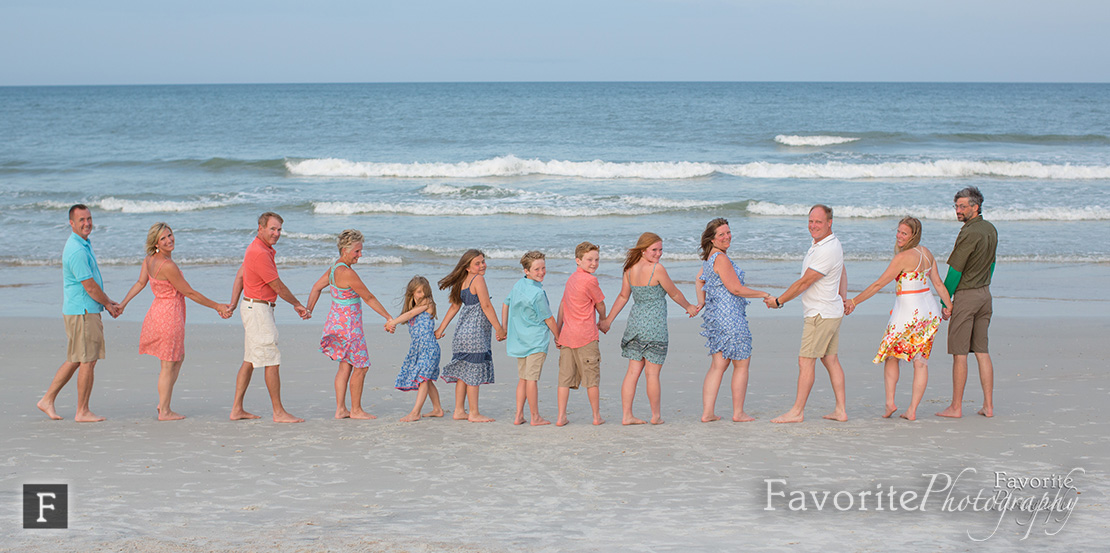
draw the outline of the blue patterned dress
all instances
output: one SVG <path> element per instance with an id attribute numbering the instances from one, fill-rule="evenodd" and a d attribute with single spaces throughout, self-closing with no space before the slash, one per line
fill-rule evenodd
<path id="1" fill-rule="evenodd" d="M 411 341 L 410 349 L 403 363 L 395 384 L 396 389 L 404 391 L 410 391 L 418 389 L 420 384 L 425 381 L 434 381 L 439 378 L 440 348 L 434 336 L 434 320 L 428 312 L 422 312 L 408 322 Z"/>
<path id="2" fill-rule="evenodd" d="M 492 325 L 482 310 L 478 296 L 471 292 L 467 287 L 460 292 L 463 302 L 458 315 L 458 322 L 452 344 L 453 357 L 451 362 L 443 368 L 443 380 L 452 383 L 462 380 L 466 385 L 494 384 L 494 372 L 491 347 Z"/>
<path id="3" fill-rule="evenodd" d="M 633 304 L 621 343 L 622 357 L 634 360 L 642 359 L 654 364 L 663 365 L 668 351 L 669 341 L 667 322 L 667 294 L 660 283 L 653 286 L 630 286 Z"/>
<path id="4" fill-rule="evenodd" d="M 720 351 L 724 358 L 732 360 L 748 359 L 751 355 L 752 336 L 746 318 L 747 299 L 733 294 L 726 289 L 718 274 L 714 270 L 714 260 L 722 252 L 715 252 L 704 262 L 700 279 L 704 281 L 705 305 L 702 312 L 703 322 L 701 335 L 707 338 L 706 344 L 710 355 Z M 744 284 L 744 273 L 733 261 L 729 259 L 741 284 Z"/>

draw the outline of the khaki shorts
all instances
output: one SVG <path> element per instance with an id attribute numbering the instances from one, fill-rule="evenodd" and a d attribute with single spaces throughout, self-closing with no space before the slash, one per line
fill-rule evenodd
<path id="1" fill-rule="evenodd" d="M 578 389 L 581 382 L 585 381 L 585 387 L 590 388 L 598 387 L 600 380 L 600 353 L 598 341 L 595 340 L 579 348 L 572 348 L 564 347 L 560 349 L 559 364 L 558 386 Z"/>
<path id="2" fill-rule="evenodd" d="M 518 362 L 518 375 L 521 380 L 538 381 L 541 374 L 543 364 L 546 359 L 546 353 L 541 352 L 531 354 L 523 358 L 517 358 Z"/>
<path id="3" fill-rule="evenodd" d="M 799 357 L 817 359 L 838 353 L 839 328 L 842 318 L 825 318 L 820 315 L 804 318 L 804 325 Z"/>
<path id="4" fill-rule="evenodd" d="M 948 327 L 948 353 L 954 355 L 966 355 L 972 352 L 981 353 L 988 353 L 988 329 L 992 313 L 992 299 L 988 285 L 980 288 L 960 290 L 953 301 L 953 308 Z"/>
<path id="5" fill-rule="evenodd" d="M 255 367 L 264 367 L 280 365 L 281 357 L 278 347 L 278 332 L 274 317 L 274 307 L 264 303 L 242 301 L 239 306 L 245 333 L 245 339 L 244 362 L 250 362 Z"/>
<path id="6" fill-rule="evenodd" d="M 100 313 L 87 313 L 80 315 L 64 315 L 65 328 L 68 340 L 67 355 L 67 362 L 76 363 L 87 363 L 106 358 L 106 350 L 102 319 Z"/>

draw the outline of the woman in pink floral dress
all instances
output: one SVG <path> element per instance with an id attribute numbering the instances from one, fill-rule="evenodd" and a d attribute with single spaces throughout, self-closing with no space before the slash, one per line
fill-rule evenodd
<path id="1" fill-rule="evenodd" d="M 365 301 L 370 307 L 388 321 L 392 318 L 380 302 L 367 288 L 352 267 L 361 258 L 363 246 L 363 235 L 357 230 L 349 229 L 343 231 L 338 238 L 339 259 L 320 278 L 312 287 L 306 308 L 312 313 L 324 287 L 331 285 L 331 306 L 323 331 L 320 348 L 325 355 L 340 363 L 335 379 L 336 402 L 337 406 L 335 418 L 376 419 L 361 407 L 361 399 L 365 378 L 370 364 L 363 328 L 361 302 Z M 351 410 L 346 408 L 346 396 L 349 387 L 351 398 Z"/>
<path id="2" fill-rule="evenodd" d="M 894 279 L 897 283 L 895 304 L 892 310 L 886 332 L 873 363 L 885 362 L 884 371 L 886 402 L 885 418 L 889 418 L 897 409 L 894 399 L 899 373 L 899 360 L 913 361 L 914 373 L 910 408 L 900 417 L 915 421 L 917 407 L 922 399 L 928 380 L 928 361 L 934 338 L 942 319 L 947 319 L 951 310 L 951 299 L 938 273 L 933 255 L 926 247 L 920 246 L 921 224 L 917 218 L 907 217 L 900 221 L 896 235 L 896 255 L 879 278 L 854 298 L 849 300 L 847 314 Z M 939 294 L 945 307 L 942 312 L 929 288 L 930 280 Z"/>

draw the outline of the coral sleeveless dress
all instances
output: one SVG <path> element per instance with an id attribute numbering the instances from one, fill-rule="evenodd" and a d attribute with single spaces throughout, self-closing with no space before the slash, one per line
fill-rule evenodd
<path id="1" fill-rule="evenodd" d="M 139 353 L 152 355 L 163 361 L 181 361 L 184 357 L 184 338 L 186 313 L 185 298 L 168 280 L 160 280 L 153 276 L 166 263 L 165 259 L 151 273 L 149 280 L 154 298 L 142 324 L 140 338 Z"/>

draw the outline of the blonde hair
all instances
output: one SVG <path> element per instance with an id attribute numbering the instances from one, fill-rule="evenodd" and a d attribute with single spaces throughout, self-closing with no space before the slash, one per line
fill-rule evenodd
<path id="1" fill-rule="evenodd" d="M 627 252 L 623 270 L 626 272 L 634 266 L 642 257 L 645 250 L 649 247 L 658 242 L 662 242 L 662 238 L 656 234 L 651 232 L 645 232 L 638 239 L 636 245 L 629 249 Z"/>
<path id="2" fill-rule="evenodd" d="M 713 247 L 712 243 L 716 232 L 719 227 L 729 224 L 726 218 L 717 218 L 710 221 L 707 225 L 701 237 L 700 244 L 701 252 L 700 257 L 704 260 L 708 260 Z"/>
<path id="3" fill-rule="evenodd" d="M 153 255 L 158 252 L 158 247 L 157 245 L 163 230 L 168 229 L 172 230 L 166 222 L 155 222 L 150 228 L 146 240 L 145 249 L 147 255 Z"/>
<path id="4" fill-rule="evenodd" d="M 588 241 L 584 241 L 577 245 L 575 249 L 575 259 L 581 259 L 586 254 L 591 251 L 600 251 L 598 246 Z"/>
<path id="5" fill-rule="evenodd" d="M 410 281 L 406 287 L 403 302 L 402 311 L 406 312 L 417 306 L 414 298 L 414 294 L 417 289 L 422 289 L 426 300 L 429 306 L 427 311 L 432 318 L 436 318 L 436 306 L 429 281 L 424 276 L 416 275 Z"/>
<path id="6" fill-rule="evenodd" d="M 470 249 L 463 253 L 454 269 L 446 276 L 437 282 L 440 290 L 451 288 L 449 295 L 449 301 L 453 304 L 462 304 L 462 299 L 461 294 L 462 286 L 468 274 L 468 268 L 472 261 L 479 256 L 486 257 L 482 251 L 475 249 Z"/>
<path id="7" fill-rule="evenodd" d="M 530 270 L 533 263 L 537 260 L 541 260 L 545 259 L 545 254 L 536 250 L 526 252 L 521 258 L 520 262 L 525 271 Z"/>
<path id="8" fill-rule="evenodd" d="M 356 243 L 362 243 L 364 240 L 364 236 L 360 231 L 353 229 L 346 229 L 339 234 L 337 240 L 337 247 L 341 256 L 346 250 Z"/>
<path id="9" fill-rule="evenodd" d="M 910 229 L 911 235 L 904 246 L 900 248 L 896 245 L 896 253 L 912 249 L 919 245 L 921 239 L 922 229 L 922 224 L 917 218 L 910 216 L 906 216 L 899 222 L 899 226 L 904 225 Z"/>

